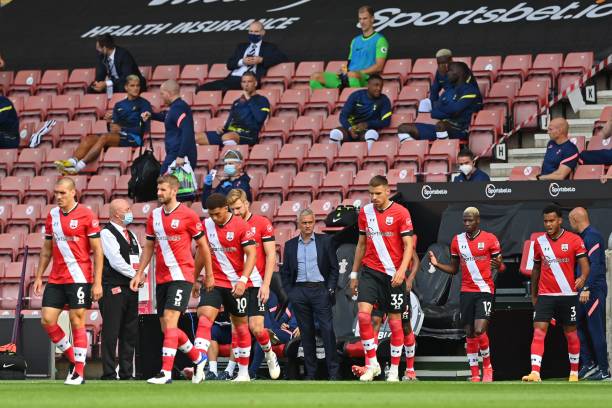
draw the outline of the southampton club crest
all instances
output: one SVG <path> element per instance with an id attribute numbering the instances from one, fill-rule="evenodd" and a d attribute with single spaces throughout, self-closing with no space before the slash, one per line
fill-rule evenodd
<path id="1" fill-rule="evenodd" d="M 178 219 L 173 219 L 171 222 L 171 226 L 173 229 L 177 229 L 179 225 L 180 220 Z"/>
<path id="2" fill-rule="evenodd" d="M 76 219 L 72 219 L 74 220 L 70 220 L 69 228 L 70 227 L 72 229 L 76 229 L 78 226 L 78 220 Z"/>
<path id="3" fill-rule="evenodd" d="M 385 221 L 386 225 L 390 225 L 389 226 L 393 224 L 393 220 L 394 220 L 392 216 L 388 216 Z"/>
<path id="4" fill-rule="evenodd" d="M 484 242 L 479 242 L 478 245 L 478 249 L 480 250 L 484 250 L 485 244 L 484 246 Z"/>
<path id="5" fill-rule="evenodd" d="M 234 233 L 233 231 L 229 231 L 226 233 L 226 237 L 227 241 L 232 241 L 234 238 Z"/>
<path id="6" fill-rule="evenodd" d="M 569 245 L 565 243 L 561 245 L 561 249 L 563 252 L 567 252 L 569 249 Z"/>

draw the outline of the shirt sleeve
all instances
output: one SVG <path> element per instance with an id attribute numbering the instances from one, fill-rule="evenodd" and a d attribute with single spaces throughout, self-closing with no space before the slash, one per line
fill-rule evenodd
<path id="1" fill-rule="evenodd" d="M 451 242 L 450 251 L 451 257 L 459 257 L 460 255 L 458 245 L 457 236 L 455 235 L 452 240 Z"/>
<path id="2" fill-rule="evenodd" d="M 192 213 L 188 225 L 187 229 L 190 234 L 194 240 L 197 240 L 201 238 L 204 234 L 203 226 L 201 221 L 195 212 Z"/>
<path id="3" fill-rule="evenodd" d="M 240 232 L 240 242 L 243 247 L 249 246 L 251 245 L 255 245 L 255 242 L 253 234 L 251 230 L 246 223 L 245 223 Z"/>
<path id="4" fill-rule="evenodd" d="M 377 59 L 382 58 L 386 59 L 387 58 L 389 45 L 387 40 L 384 36 L 380 36 L 380 37 L 377 42 L 376 47 L 376 57 Z"/>
<path id="5" fill-rule="evenodd" d="M 192 149 L 195 139 L 193 119 L 191 112 L 186 110 L 181 113 L 177 119 L 176 125 L 179 129 L 181 134 L 181 143 L 178 154 L 178 157 L 185 157 L 189 154 Z M 191 164 L 195 167 L 195 162 Z"/>
<path id="6" fill-rule="evenodd" d="M 588 252 L 585 246 L 584 242 L 581 238 L 577 236 L 575 246 L 576 244 L 576 250 L 575 254 L 576 258 L 579 258 L 588 256 Z"/>
<path id="7" fill-rule="evenodd" d="M 88 237 L 91 238 L 98 238 L 100 235 L 100 231 L 101 231 L 98 218 L 91 211 L 91 213 L 88 218 L 88 221 L 86 227 L 86 232 Z"/>
<path id="8" fill-rule="evenodd" d="M 413 226 L 410 214 L 408 210 L 405 208 L 402 212 L 400 230 L 400 236 L 404 237 L 405 236 L 412 236 L 413 234 Z"/>
<path id="9" fill-rule="evenodd" d="M 103 252 L 109 263 L 112 268 L 119 273 L 129 278 L 133 278 L 136 272 L 132 266 L 126 262 L 120 253 L 120 246 L 115 237 L 108 229 L 103 229 L 100 234 Z"/>
<path id="10" fill-rule="evenodd" d="M 541 250 L 540 245 L 537 239 L 535 241 L 534 239 L 533 254 L 533 259 L 534 263 L 540 263 L 542 258 Z"/>
<path id="11" fill-rule="evenodd" d="M 156 238 L 155 233 L 153 227 L 153 220 L 152 211 L 147 219 L 145 231 L 147 241 L 148 240 L 155 240 Z"/>
<path id="12" fill-rule="evenodd" d="M 478 100 L 478 94 L 469 92 L 462 95 L 458 95 L 457 99 L 446 103 L 439 103 L 443 101 L 439 101 L 436 103 L 432 104 L 432 110 L 431 114 L 432 118 L 440 119 L 444 119 L 452 117 L 463 111 Z"/>
<path id="13" fill-rule="evenodd" d="M 45 239 L 48 240 L 52 240 L 53 238 L 52 223 L 52 219 L 50 214 L 48 214 L 46 218 L 45 225 Z"/>
<path id="14" fill-rule="evenodd" d="M 275 242 L 274 229 L 271 223 L 267 218 L 263 217 L 262 218 L 261 233 L 262 241 L 265 242 Z"/>
<path id="15" fill-rule="evenodd" d="M 112 113 L 112 123 L 119 124 L 120 120 L 119 115 L 119 109 L 120 103 L 116 103 L 113 108 Z"/>
<path id="16" fill-rule="evenodd" d="M 587 286 L 591 286 L 593 282 L 600 278 L 599 277 L 603 276 L 605 280 L 606 271 L 604 265 L 600 261 L 602 258 L 601 253 L 604 249 L 602 247 L 602 243 L 597 239 L 591 235 L 586 235 L 584 241 L 587 251 L 589 259 L 590 267 L 590 272 L 586 284 Z"/>
<path id="17" fill-rule="evenodd" d="M 493 235 L 491 236 L 491 240 L 490 253 L 492 258 L 494 258 L 501 254 L 501 248 L 499 240 Z"/>
<path id="18" fill-rule="evenodd" d="M 439 95 L 441 87 L 441 77 L 440 72 L 436 71 L 435 77 L 431 85 L 430 91 L 429 94 L 429 98 L 432 103 L 437 101 L 439 99 Z"/>
<path id="19" fill-rule="evenodd" d="M 358 222 L 359 234 L 361 235 L 365 235 L 366 231 L 366 225 L 365 214 L 363 210 L 364 209 L 361 209 L 358 216 Z"/>
<path id="20" fill-rule="evenodd" d="M 352 112 L 354 108 L 356 101 L 358 92 L 352 92 L 349 96 L 345 104 L 342 108 L 339 118 L 340 123 L 343 128 L 347 129 L 347 130 L 351 128 L 351 125 L 348 119 Z"/>
<path id="21" fill-rule="evenodd" d="M 564 165 L 568 167 L 574 171 L 578 163 L 578 159 L 579 155 L 577 148 L 574 144 L 570 142 L 572 148 L 567 150 L 566 155 L 566 156 L 568 156 L 561 160 L 560 165 Z"/>

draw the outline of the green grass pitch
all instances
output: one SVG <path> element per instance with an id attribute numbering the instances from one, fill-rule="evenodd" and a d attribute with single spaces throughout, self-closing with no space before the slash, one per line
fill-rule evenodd
<path id="1" fill-rule="evenodd" d="M 522 407 L 585 408 L 612 407 L 612 382 L 585 382 L 570 384 L 564 381 L 548 381 L 538 384 L 524 384 L 517 382 L 501 382 L 489 384 L 473 384 L 462 382 L 445 382 L 426 381 L 411 383 L 360 383 L 356 381 L 337 382 L 259 381 L 248 383 L 211 382 L 195 385 L 185 381 L 178 381 L 166 386 L 149 385 L 142 381 L 125 383 L 119 382 L 88 381 L 84 386 L 70 387 L 63 385 L 61 381 L 0 382 L 0 407 L 5 408 L 13 407 L 26 408 L 32 407 L 61 408 L 170 407 L 174 408 L 201 407 L 360 407 L 379 408 L 402 407 L 431 407 L 442 408 L 455 407 L 518 408 Z"/>

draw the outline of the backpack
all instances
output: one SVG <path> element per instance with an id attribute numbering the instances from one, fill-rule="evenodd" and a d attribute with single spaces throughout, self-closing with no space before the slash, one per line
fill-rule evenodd
<path id="1" fill-rule="evenodd" d="M 340 205 L 335 208 L 335 210 L 328 215 L 325 220 L 325 225 L 328 227 L 346 227 L 351 226 L 357 223 L 358 214 L 357 210 L 354 206 L 350 205 Z"/>
<path id="2" fill-rule="evenodd" d="M 156 181 L 160 174 L 161 166 L 159 162 L 155 157 L 153 153 L 153 147 L 151 138 L 149 137 L 150 147 L 143 152 L 141 145 L 139 156 L 133 162 L 130 169 L 131 177 L 128 183 L 128 196 L 138 202 L 143 202 L 152 201 L 157 199 L 157 185 Z"/>
<path id="3" fill-rule="evenodd" d="M 25 360 L 23 356 L 15 353 L 10 353 L 0 353 L 0 380 L 26 380 L 26 373 L 27 365 Z"/>

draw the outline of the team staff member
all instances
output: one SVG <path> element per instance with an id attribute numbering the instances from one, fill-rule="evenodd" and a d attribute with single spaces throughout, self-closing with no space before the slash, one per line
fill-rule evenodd
<path id="1" fill-rule="evenodd" d="M 590 267 L 590 272 L 581 293 L 581 300 L 588 300 L 578 306 L 578 333 L 580 340 L 580 359 L 582 367 L 579 373 L 579 379 L 586 378 L 590 380 L 605 380 L 610 378 L 607 350 L 605 319 L 605 308 L 607 293 L 605 247 L 604 239 L 600 232 L 591 225 L 587 211 L 580 206 L 570 212 L 569 219 L 573 230 L 578 233 L 583 240 L 587 251 Z"/>
<path id="2" fill-rule="evenodd" d="M 375 304 L 387 313 L 391 334 L 391 366 L 387 376 L 387 381 L 394 382 L 399 381 L 398 368 L 403 348 L 408 339 L 404 334 L 401 318 L 406 306 L 406 293 L 405 276 L 413 254 L 413 244 L 412 240 L 413 230 L 410 214 L 406 208 L 389 200 L 390 190 L 387 179 L 382 176 L 374 176 L 369 183 L 369 192 L 371 203 L 362 208 L 358 216 L 359 238 L 355 253 L 350 285 L 354 295 L 358 295 L 358 318 L 360 335 L 366 355 L 367 371 L 360 377 L 360 381 L 371 381 L 382 372 L 376 357 L 376 345 L 372 323 L 372 311 Z M 362 270 L 360 278 L 358 271 Z"/>
<path id="3" fill-rule="evenodd" d="M 85 313 L 92 301 L 97 301 L 103 296 L 102 283 L 103 254 L 99 238 L 100 234 L 99 221 L 90 209 L 77 203 L 74 181 L 69 178 L 60 178 L 54 186 L 54 196 L 58 206 L 51 209 L 47 217 L 45 227 L 45 239 L 34 281 L 34 294 L 40 296 L 43 287 L 42 276 L 52 257 L 53 261 L 48 283 L 45 287 L 42 302 L 42 325 L 56 347 L 60 349 L 72 365 L 65 383 L 67 385 L 80 385 L 84 383 L 84 369 L 88 345 L 85 323 Z M 68 304 L 74 345 L 71 344 L 69 338 L 57 323 L 59 315 Z M 89 255 L 93 251 L 93 265 Z"/>
<path id="4" fill-rule="evenodd" d="M 531 382 L 541 382 L 540 371 L 546 333 L 552 317 L 561 323 L 567 340 L 570 365 L 569 382 L 578 381 L 578 374 L 580 346 L 579 338 L 576 332 L 577 312 L 577 292 L 583 288 L 589 276 L 590 271 L 586 249 L 582 240 L 579 236 L 562 228 L 563 217 L 559 207 L 551 205 L 543 209 L 544 228 L 546 233 L 538 236 L 534 243 L 534 266 L 531 277 L 532 299 L 535 311 L 534 316 L 534 332 L 531 347 L 531 373 L 522 377 L 522 381 Z M 588 298 L 587 293 L 581 293 L 580 302 L 585 303 Z M 575 279 L 576 263 L 580 266 L 581 275 Z"/>
<path id="5" fill-rule="evenodd" d="M 94 81 L 89 90 L 90 92 L 99 93 L 106 91 L 111 94 L 113 91 L 121 91 L 125 87 L 128 75 L 134 75 L 140 78 L 140 83 L 143 91 L 146 90 L 146 81 L 141 72 L 135 60 L 128 50 L 115 45 L 114 38 L 109 34 L 104 34 L 96 38 L 96 50 L 98 53 L 98 60 L 96 68 L 96 76 Z"/>
<path id="6" fill-rule="evenodd" d="M 205 290 L 200 293 L 199 281 L 193 287 L 193 297 L 201 296 L 197 311 L 199 319 L 195 342 L 196 347 L 203 353 L 207 353 L 211 338 L 211 329 L 221 306 L 229 313 L 237 338 L 231 340 L 237 345 L 236 358 L 239 369 L 238 375 L 234 381 L 250 381 L 248 370 L 251 342 L 247 318 L 249 296 L 247 290 L 252 287 L 251 275 L 255 266 L 257 253 L 253 232 L 244 220 L 230 212 L 227 203 L 226 197 L 220 194 L 212 194 L 207 200 L 206 205 L 209 215 L 204 224 L 204 230 L 209 242 L 212 254 L 212 268 L 206 271 L 205 282 Z M 192 381 L 198 383 L 204 380 L 204 367 L 197 368 Z"/>
<path id="7" fill-rule="evenodd" d="M 204 234 L 202 224 L 198 216 L 193 210 L 177 201 L 179 182 L 177 178 L 171 175 L 165 175 L 158 178 L 157 183 L 158 202 L 162 205 L 151 212 L 146 225 L 146 241 L 136 274 L 130 283 L 131 290 L 136 292 L 143 283 L 145 270 L 148 266 L 154 253 L 156 257 L 155 267 L 157 311 L 163 333 L 162 366 L 160 373 L 146 381 L 151 384 L 168 384 L 172 382 L 171 374 L 177 348 L 185 354 L 198 368 L 203 369 L 206 362 L 206 356 L 201 354 L 193 345 L 185 333 L 177 327 L 180 315 L 186 310 L 194 281 L 198 278 L 202 269 L 210 270 L 211 266 L 210 250 Z M 196 243 L 196 257 L 194 262 L 190 245 L 192 238 Z"/>
<path id="8" fill-rule="evenodd" d="M 205 202 L 212 193 L 218 193 L 226 196 L 232 189 L 240 189 L 245 191 L 249 203 L 252 199 L 250 184 L 251 177 L 244 171 L 244 162 L 243 157 L 239 150 L 227 150 L 223 158 L 224 165 L 222 173 L 219 176 L 219 182 L 215 188 L 212 187 L 214 181 L 213 174 L 210 173 L 205 177 L 201 196 L 202 205 L 205 207 Z"/>
<path id="9" fill-rule="evenodd" d="M 67 174 L 76 174 L 83 170 L 87 165 L 100 157 L 100 153 L 104 148 L 113 146 L 128 147 L 137 147 L 142 145 L 145 132 L 149 130 L 149 125 L 143 125 L 141 115 L 146 112 L 150 114 L 152 110 L 151 104 L 145 99 L 140 96 L 141 91 L 140 78 L 134 75 L 129 75 L 126 79 L 125 88 L 127 98 L 116 103 L 113 108 L 112 117 L 105 117 L 112 120 L 109 127 L 110 132 L 102 135 L 89 135 L 83 139 L 75 151 L 74 156 L 66 160 L 61 160 L 54 162 L 59 172 Z"/>
<path id="10" fill-rule="evenodd" d="M 123 199 L 116 199 L 110 202 L 109 215 L 110 221 L 102 230 L 100 234 L 104 256 L 103 279 L 103 296 L 100 307 L 104 323 L 102 327 L 102 348 L 103 380 L 115 380 L 117 376 L 115 358 L 118 340 L 119 379 L 124 380 L 133 378 L 133 360 L 138 334 L 138 293 L 131 291 L 129 287 L 131 279 L 135 276 L 141 253 L 141 248 L 137 238 L 127 227 L 134 219 L 128 202 Z"/>
<path id="11" fill-rule="evenodd" d="M 370 6 L 361 6 L 358 11 L 358 20 L 363 34 L 357 36 L 351 41 L 348 59 L 348 66 L 343 68 L 342 73 L 330 72 L 323 72 L 315 73 L 311 76 L 310 85 L 311 89 L 336 88 L 347 86 L 352 87 L 364 87 L 367 83 L 368 76 L 372 74 L 378 74 L 382 72 L 387 58 L 389 45 L 385 37 L 374 30 L 374 9 Z"/>
<path id="12" fill-rule="evenodd" d="M 503 265 L 500 245 L 496 236 L 480 229 L 480 217 L 479 210 L 474 207 L 469 207 L 464 210 L 463 217 L 463 224 L 465 232 L 455 236 L 451 243 L 451 265 L 443 264 L 438 262 L 433 252 L 429 252 L 430 261 L 433 266 L 446 273 L 455 274 L 460 268 L 462 275 L 462 284 L 460 298 L 461 320 L 466 333 L 466 349 L 472 375 L 471 382 L 480 382 L 478 355 L 480 350 L 483 362 L 483 382 L 493 382 L 493 375 L 487 330 L 493 307 L 495 289 L 491 271 L 492 267 L 499 270 Z"/>
<path id="13" fill-rule="evenodd" d="M 197 151 L 195 142 L 193 117 L 192 112 L 189 106 L 180 96 L 180 88 L 178 84 L 175 80 L 167 80 L 160 86 L 160 94 L 166 106 L 169 107 L 168 111 L 157 113 L 144 112 L 141 117 L 146 121 L 151 118 L 154 120 L 164 122 L 166 135 L 164 140 L 166 155 L 161 167 L 161 175 L 165 174 L 171 164 L 175 161 L 178 167 L 183 166 L 187 160 L 194 171 L 197 161 Z"/>
<path id="14" fill-rule="evenodd" d="M 369 150 L 374 142 L 379 138 L 378 130 L 385 128 L 390 125 L 392 112 L 391 103 L 388 97 L 382 93 L 383 87 L 383 79 L 378 74 L 374 74 L 369 77 L 367 84 L 368 86 L 367 90 L 357 90 L 350 95 L 340 114 L 340 119 L 341 127 L 334 129 L 330 132 L 330 140 L 339 145 L 344 141 L 348 142 L 365 140 Z"/>
<path id="15" fill-rule="evenodd" d="M 576 145 L 572 143 L 568 136 L 569 128 L 568 122 L 562 118 L 557 118 L 550 121 L 548 128 L 550 140 L 547 145 L 546 152 L 543 161 L 540 175 L 533 175 L 532 180 L 563 180 L 568 179 L 578 163 L 579 155 Z"/>
<path id="16" fill-rule="evenodd" d="M 280 368 L 275 354 L 272 350 L 272 346 L 268 332 L 264 325 L 266 306 L 270 293 L 270 284 L 276 265 L 276 249 L 273 225 L 268 218 L 250 213 L 250 204 L 244 191 L 238 189 L 230 191 L 227 197 L 227 202 L 233 214 L 245 220 L 252 231 L 256 249 L 256 264 L 250 276 L 252 287 L 247 290 L 248 296 L 248 319 L 249 327 L 264 353 L 271 379 L 277 379 L 280 374 Z"/>
<path id="17" fill-rule="evenodd" d="M 259 133 L 270 112 L 270 104 L 268 100 L 265 96 L 257 94 L 256 90 L 257 86 L 257 82 L 256 75 L 249 71 L 243 74 L 241 80 L 241 85 L 243 93 L 237 100 L 233 102 L 229 115 L 224 126 L 214 131 L 210 131 L 203 133 L 197 135 L 197 143 L 201 145 L 232 145 L 243 144 L 252 145 L 257 144 Z"/>
<path id="18" fill-rule="evenodd" d="M 19 119 L 17 113 L 11 100 L 0 94 L 0 149 L 13 149 L 19 147 Z"/>
<path id="19" fill-rule="evenodd" d="M 460 151 L 457 157 L 457 163 L 460 173 L 455 178 L 454 176 L 453 182 L 461 182 L 484 181 L 490 181 L 490 177 L 483 171 L 479 169 L 476 165 L 475 157 L 472 151 L 466 148 Z"/>

